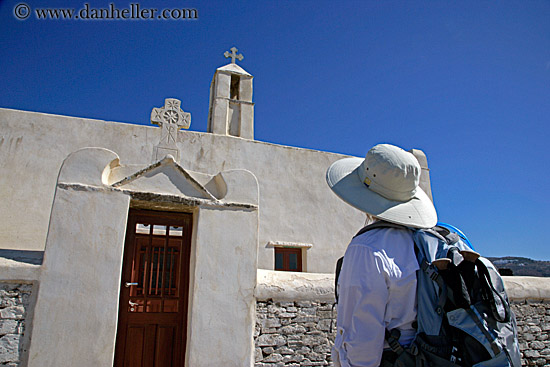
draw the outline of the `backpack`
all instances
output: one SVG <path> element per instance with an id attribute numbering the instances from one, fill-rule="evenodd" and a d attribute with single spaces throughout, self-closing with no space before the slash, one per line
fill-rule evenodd
<path id="1" fill-rule="evenodd" d="M 386 339 L 392 350 L 384 352 L 381 366 L 418 367 L 438 366 L 447 367 L 467 366 L 484 367 L 521 367 L 516 321 L 508 300 L 501 277 L 491 262 L 473 251 L 466 243 L 466 239 L 444 227 L 437 226 L 431 229 L 412 229 L 416 255 L 420 269 L 417 272 L 417 330 L 415 339 L 409 347 L 405 348 L 398 343 L 399 330 L 386 330 Z M 379 221 L 362 229 L 356 236 L 376 228 L 405 228 L 400 225 Z M 343 261 L 341 257 L 337 263 L 335 282 L 336 304 L 338 301 L 337 283 Z"/>

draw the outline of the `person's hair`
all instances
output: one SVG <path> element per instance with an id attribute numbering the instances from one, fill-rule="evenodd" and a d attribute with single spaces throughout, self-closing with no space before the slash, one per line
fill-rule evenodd
<path id="1" fill-rule="evenodd" d="M 366 218 L 365 223 L 364 225 L 366 226 L 371 224 L 379 220 L 378 218 L 368 213 L 366 213 Z"/>

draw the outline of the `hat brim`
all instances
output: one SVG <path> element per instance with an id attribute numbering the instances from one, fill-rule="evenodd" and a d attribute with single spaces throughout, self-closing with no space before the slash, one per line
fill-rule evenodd
<path id="1" fill-rule="evenodd" d="M 435 226 L 437 222 L 437 213 L 430 199 L 419 186 L 413 198 L 405 202 L 390 200 L 370 190 L 361 180 L 357 171 L 364 159 L 358 158 L 345 158 L 333 163 L 327 171 L 326 176 L 327 183 L 334 193 L 347 203 L 360 210 L 375 216 L 386 221 L 415 228 L 431 228 Z"/>

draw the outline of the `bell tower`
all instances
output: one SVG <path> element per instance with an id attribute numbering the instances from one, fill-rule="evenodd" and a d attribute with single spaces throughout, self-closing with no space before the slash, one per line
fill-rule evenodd
<path id="1" fill-rule="evenodd" d="M 231 63 L 217 69 L 212 80 L 210 88 L 210 101 L 207 132 L 222 135 L 229 135 L 254 140 L 254 104 L 252 100 L 253 86 L 252 82 L 253 76 L 236 64 L 236 60 L 240 61 L 244 58 L 242 54 L 237 54 L 237 48 L 233 47 L 224 53 L 226 58 L 231 58 Z"/>

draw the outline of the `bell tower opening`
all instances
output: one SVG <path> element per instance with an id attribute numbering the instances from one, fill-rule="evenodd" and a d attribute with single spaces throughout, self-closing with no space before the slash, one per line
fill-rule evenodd
<path id="1" fill-rule="evenodd" d="M 238 100 L 239 98 L 239 84 L 240 78 L 237 74 L 233 74 L 231 75 L 230 92 L 230 99 L 234 100 Z"/>

